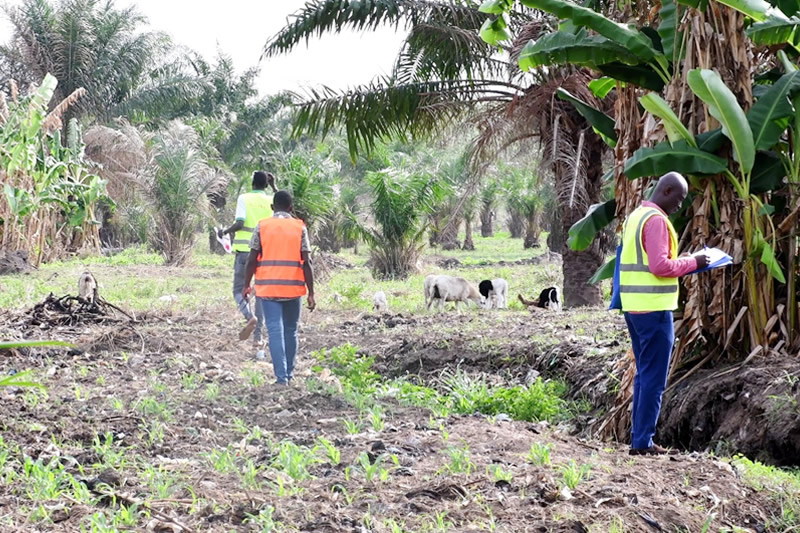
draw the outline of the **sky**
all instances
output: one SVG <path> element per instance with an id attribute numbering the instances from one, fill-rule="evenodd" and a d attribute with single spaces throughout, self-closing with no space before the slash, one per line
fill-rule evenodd
<path id="1" fill-rule="evenodd" d="M 258 64 L 262 49 L 267 40 L 285 25 L 288 17 L 304 5 L 305 0 L 226 0 L 222 2 L 179 0 L 116 0 L 119 7 L 136 4 L 140 12 L 148 18 L 152 29 L 168 32 L 176 43 L 190 47 L 210 59 L 216 56 L 218 46 L 232 57 L 237 70 L 241 71 Z M 312 38 L 307 48 L 304 42 L 288 54 L 262 60 L 258 89 L 263 96 L 285 90 L 302 92 L 307 88 L 325 86 L 340 89 L 369 82 L 378 75 L 389 74 L 402 41 L 402 30 L 398 33 L 392 28 L 382 28 L 375 32 L 345 32 L 341 34 L 327 34 L 320 38 Z M 0 42 L 4 42 L 10 30 L 5 20 L 0 20 Z M 20 4 L 19 0 L 4 0 L 7 5 Z"/>

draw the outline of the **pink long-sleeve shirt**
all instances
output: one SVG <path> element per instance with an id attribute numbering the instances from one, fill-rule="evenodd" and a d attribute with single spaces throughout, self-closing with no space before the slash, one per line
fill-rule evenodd
<path id="1" fill-rule="evenodd" d="M 670 249 L 670 237 L 666 222 L 661 216 L 651 216 L 646 222 L 642 230 L 642 235 L 644 249 L 647 254 L 649 269 L 652 274 L 662 277 L 680 277 L 698 269 L 697 260 L 693 257 L 687 257 L 670 259 L 669 255 Z M 643 201 L 642 206 L 658 209 L 662 214 L 666 215 L 657 204 L 647 201 Z"/>

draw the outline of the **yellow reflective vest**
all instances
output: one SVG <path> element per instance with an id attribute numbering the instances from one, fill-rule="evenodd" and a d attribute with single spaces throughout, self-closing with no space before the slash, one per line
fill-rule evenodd
<path id="1" fill-rule="evenodd" d="M 243 194 L 239 197 L 244 201 L 246 211 L 243 223 L 244 227 L 235 233 L 234 239 L 232 245 L 233 250 L 237 252 L 250 252 L 249 244 L 254 230 L 259 221 L 272 216 L 271 199 L 264 190 L 258 190 Z"/>
<path id="2" fill-rule="evenodd" d="M 676 231 L 668 218 L 659 209 L 642 206 L 633 211 L 628 217 L 623 228 L 620 268 L 620 294 L 623 311 L 635 311 L 642 312 L 674 310 L 678 308 L 679 285 L 678 278 L 656 276 L 650 272 L 648 258 L 643 245 L 643 229 L 646 221 L 653 216 L 663 217 L 667 225 L 670 238 L 670 259 L 677 258 L 678 242 Z"/>

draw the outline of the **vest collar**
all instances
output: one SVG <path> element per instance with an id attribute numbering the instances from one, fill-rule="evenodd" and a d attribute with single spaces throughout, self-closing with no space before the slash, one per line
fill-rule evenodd
<path id="1" fill-rule="evenodd" d="M 650 201 L 643 201 L 642 203 L 642 207 L 645 207 L 657 209 L 662 215 L 668 218 L 669 218 L 667 214 L 655 203 Z"/>

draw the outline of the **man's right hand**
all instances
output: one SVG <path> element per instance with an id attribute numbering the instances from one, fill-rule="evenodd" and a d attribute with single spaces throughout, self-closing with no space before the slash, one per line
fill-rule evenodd
<path id="1" fill-rule="evenodd" d="M 222 239 L 223 238 L 225 234 L 225 230 L 221 228 L 217 230 L 217 234 L 218 238 Z"/>
<path id="2" fill-rule="evenodd" d="M 705 252 L 694 255 L 697 265 L 697 270 L 702 269 L 708 266 L 710 262 L 710 258 L 708 253 Z"/>
<path id="3" fill-rule="evenodd" d="M 252 287 L 248 284 L 244 288 L 242 292 L 242 295 L 245 300 L 249 299 L 249 297 L 252 291 Z"/>

